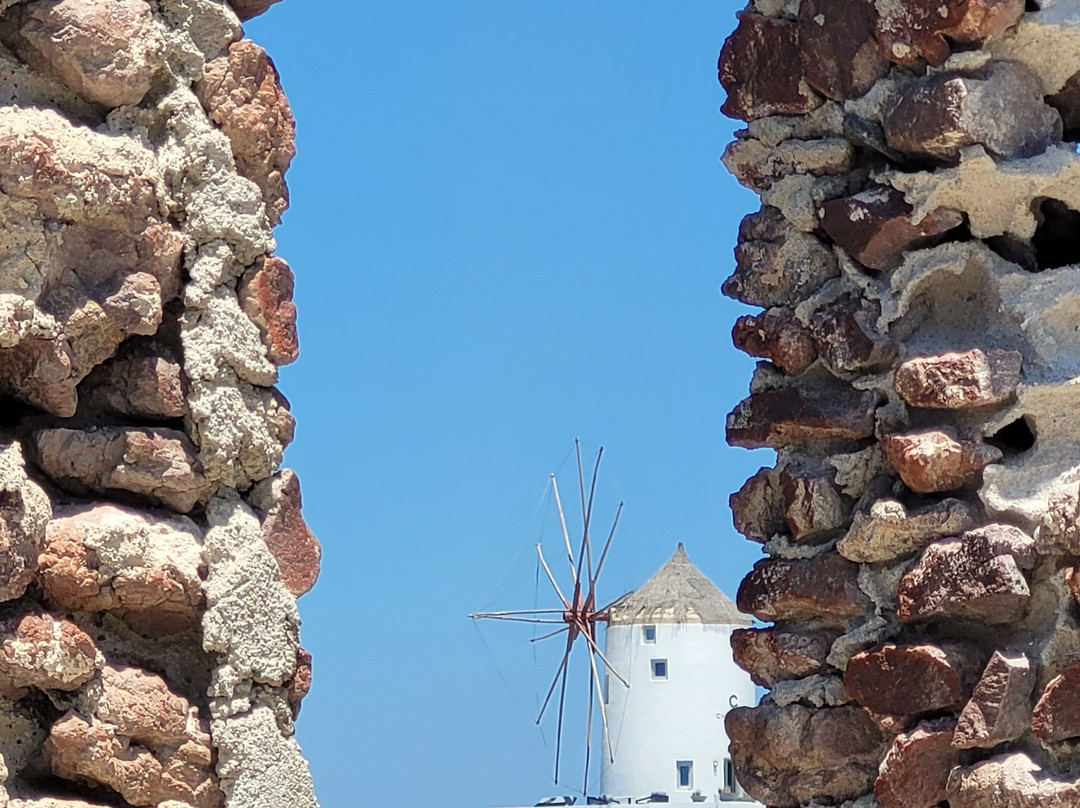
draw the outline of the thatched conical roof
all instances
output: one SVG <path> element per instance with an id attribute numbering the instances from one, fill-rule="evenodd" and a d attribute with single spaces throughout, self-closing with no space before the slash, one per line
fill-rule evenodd
<path id="1" fill-rule="evenodd" d="M 739 612 L 734 602 L 704 575 L 689 559 L 681 542 L 674 554 L 639 590 L 627 595 L 610 607 L 610 625 L 666 623 L 697 623 L 748 626 L 752 624 L 751 618 Z"/>

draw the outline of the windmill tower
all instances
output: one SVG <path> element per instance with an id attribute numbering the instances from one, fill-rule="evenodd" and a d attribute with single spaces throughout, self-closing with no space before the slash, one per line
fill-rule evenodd
<path id="1" fill-rule="evenodd" d="M 639 799 L 658 792 L 666 793 L 671 803 L 752 801 L 744 795 L 734 777 L 723 718 L 732 707 L 756 703 L 754 686 L 748 674 L 734 665 L 730 642 L 732 630 L 752 624 L 748 617 L 738 612 L 736 605 L 691 563 L 681 542 L 673 556 L 640 588 L 609 607 L 604 653 L 614 669 L 623 673 L 629 684 L 627 688 L 607 678 L 603 693 L 606 704 L 608 738 L 614 755 L 603 759 L 602 792 L 609 797 Z"/>

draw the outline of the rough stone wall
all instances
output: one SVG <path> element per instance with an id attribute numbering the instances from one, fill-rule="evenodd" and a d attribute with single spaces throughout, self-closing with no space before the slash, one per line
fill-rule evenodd
<path id="1" fill-rule="evenodd" d="M 737 347 L 760 359 L 747 397 L 727 418 L 727 438 L 733 446 L 776 449 L 776 465 L 756 473 L 731 499 L 737 529 L 766 552 L 739 587 L 738 606 L 770 626 L 738 631 L 733 641 L 737 661 L 769 692 L 758 707 L 735 709 L 726 718 L 738 775 L 749 792 L 769 806 L 852 804 L 861 808 L 1060 808 L 1080 806 L 1080 275 L 1080 0 L 753 0 L 723 48 L 719 67 L 727 114 L 747 121 L 723 159 L 740 182 L 760 194 L 763 207 L 743 220 L 727 295 L 764 311 L 740 317 L 732 334 Z"/>
<path id="2" fill-rule="evenodd" d="M 299 646 L 296 598 L 314 585 L 320 549 L 301 516 L 299 480 L 279 465 L 295 426 L 286 400 L 275 388 L 279 366 L 298 357 L 291 269 L 275 252 L 272 229 L 289 203 L 283 176 L 294 154 L 294 122 L 272 62 L 261 48 L 244 38 L 240 22 L 266 10 L 273 0 L 0 0 L 0 807 L 157 806 L 161 808 L 303 808 L 316 805 L 308 768 L 292 735 L 300 703 L 310 684 L 311 658 Z"/>

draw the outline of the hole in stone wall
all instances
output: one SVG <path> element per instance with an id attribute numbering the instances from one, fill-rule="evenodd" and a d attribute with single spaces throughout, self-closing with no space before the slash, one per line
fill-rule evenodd
<path id="1" fill-rule="evenodd" d="M 995 236 L 984 240 L 988 247 L 995 253 L 1004 259 L 1020 266 L 1027 271 L 1032 272 L 1040 271 L 1034 247 L 1030 244 L 1023 241 L 1006 236 Z"/>
<path id="2" fill-rule="evenodd" d="M 1052 269 L 1080 262 L 1080 212 L 1069 208 L 1065 203 L 1055 199 L 1036 199 L 1034 211 L 1039 224 L 1032 241 L 1039 270 Z"/>
<path id="3" fill-rule="evenodd" d="M 1025 5 L 1025 12 L 1036 12 L 1040 10 L 1040 6 L 1038 0 L 1026 0 Z"/>
<path id="4" fill-rule="evenodd" d="M 40 411 L 15 399 L 0 395 L 0 429 L 10 429 L 18 427 L 28 416 L 40 413 Z"/>
<path id="5" fill-rule="evenodd" d="M 1003 427 L 987 440 L 988 443 L 1000 449 L 1007 454 L 1017 454 L 1031 449 L 1036 441 L 1036 436 L 1026 416 L 1018 419 Z"/>

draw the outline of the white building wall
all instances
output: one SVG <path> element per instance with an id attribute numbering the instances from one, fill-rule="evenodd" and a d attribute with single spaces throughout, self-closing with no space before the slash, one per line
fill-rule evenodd
<path id="1" fill-rule="evenodd" d="M 756 704 L 755 688 L 748 674 L 734 665 L 729 638 L 736 626 L 665 623 L 656 623 L 654 643 L 645 641 L 644 625 L 608 625 L 605 635 L 605 656 L 630 684 L 628 689 L 609 673 L 606 678 L 608 721 L 615 761 L 609 762 L 606 745 L 600 752 L 603 760 L 602 793 L 614 798 L 643 797 L 653 792 L 667 792 L 672 803 L 691 803 L 691 794 L 697 790 L 712 803 L 725 785 L 725 761 L 728 757 L 728 741 L 722 720 L 733 706 Z M 684 788 L 679 786 L 677 762 L 692 761 L 692 785 Z M 659 659 L 667 661 L 667 679 L 653 678 L 652 661 Z"/>

